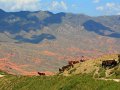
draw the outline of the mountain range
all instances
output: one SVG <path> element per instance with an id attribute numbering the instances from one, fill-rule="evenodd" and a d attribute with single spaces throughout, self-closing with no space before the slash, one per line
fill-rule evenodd
<path id="1" fill-rule="evenodd" d="M 94 17 L 82 14 L 77 14 L 60 12 L 55 14 L 51 12 L 47 11 L 36 11 L 32 12 L 28 11 L 12 12 L 6 12 L 1 9 L 0 10 L 0 65 L 1 65 L 0 69 L 7 71 L 14 74 L 23 74 L 25 75 L 30 74 L 34 74 L 34 72 L 39 71 L 54 72 L 58 71 L 58 68 L 66 64 L 68 60 L 79 60 L 81 56 L 85 56 L 88 59 L 94 58 L 106 54 L 120 53 L 120 46 L 119 48 L 120 40 L 120 15 L 108 16 L 102 16 Z"/>

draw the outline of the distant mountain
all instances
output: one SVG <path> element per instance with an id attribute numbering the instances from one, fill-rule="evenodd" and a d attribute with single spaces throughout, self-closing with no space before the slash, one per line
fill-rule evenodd
<path id="1" fill-rule="evenodd" d="M 106 53 L 120 53 L 120 46 L 119 48 L 120 40 L 120 17 L 119 15 L 113 16 L 105 16 L 93 17 L 82 14 L 78 14 L 66 13 L 63 12 L 55 14 L 51 12 L 47 11 L 38 11 L 32 12 L 28 11 L 12 12 L 6 12 L 0 9 L 0 43 L 1 45 L 0 60 L 7 60 L 7 65 L 1 61 L 3 65 L 2 69 L 6 69 L 9 71 L 16 71 L 11 69 L 7 67 L 11 67 L 22 73 L 24 73 L 22 71 L 26 70 L 30 71 L 33 70 L 37 71 L 42 70 L 46 70 L 55 71 L 62 65 L 68 62 L 66 61 L 68 60 L 79 59 L 80 55 L 84 55 L 87 57 L 93 57 L 102 55 Z M 23 67 L 18 66 L 17 64 L 23 65 Z M 21 69 L 18 68 L 22 68 L 22 70 Z M 30 67 L 32 68 L 27 68 Z"/>

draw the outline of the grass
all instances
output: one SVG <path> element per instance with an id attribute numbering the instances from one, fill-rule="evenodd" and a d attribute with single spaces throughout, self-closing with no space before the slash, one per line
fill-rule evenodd
<path id="1" fill-rule="evenodd" d="M 7 73 L 1 70 L 0 71 L 0 75 L 9 75 Z"/>
<path id="2" fill-rule="evenodd" d="M 105 69 L 100 67 L 99 72 L 98 70 L 99 74 L 99 78 L 106 77 L 105 73 Z"/>
<path id="3" fill-rule="evenodd" d="M 6 75 L 5 77 L 1 78 L 0 79 L 0 90 L 119 90 L 120 88 L 120 83 L 115 82 L 111 81 L 105 81 L 97 80 L 93 79 L 91 75 L 83 74 L 85 75 L 75 75 L 67 77 L 63 76 L 48 76 L 50 77 L 42 76 L 34 76 L 30 77 L 24 76 L 20 76 Z"/>
<path id="4" fill-rule="evenodd" d="M 120 79 L 120 65 L 119 67 L 115 67 L 113 71 L 111 71 L 115 73 L 109 78 L 115 78 Z"/>

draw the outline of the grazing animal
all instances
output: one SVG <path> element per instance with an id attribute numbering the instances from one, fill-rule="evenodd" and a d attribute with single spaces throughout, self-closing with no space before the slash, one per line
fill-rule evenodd
<path id="1" fill-rule="evenodd" d="M 66 69 L 70 69 L 70 68 L 74 66 L 72 65 L 65 65 L 67 66 L 63 66 L 62 69 L 64 72 Z"/>
<path id="2" fill-rule="evenodd" d="M 80 60 L 80 62 L 84 62 L 85 60 L 84 56 L 82 56 Z"/>
<path id="3" fill-rule="evenodd" d="M 62 73 L 63 71 L 63 69 L 59 68 L 59 73 Z"/>
<path id="4" fill-rule="evenodd" d="M 63 69 L 59 68 L 59 73 L 65 72 L 64 71 L 69 69 L 72 68 L 73 68 L 73 62 L 70 61 L 69 60 L 68 65 L 62 67 L 62 68 Z"/>
<path id="5" fill-rule="evenodd" d="M 102 61 L 102 67 L 106 68 L 107 67 L 113 67 L 117 65 L 117 61 L 113 60 L 105 60 L 107 61 Z"/>
<path id="6" fill-rule="evenodd" d="M 37 73 L 41 76 L 45 76 L 45 73 L 39 72 Z"/>
<path id="7" fill-rule="evenodd" d="M 71 65 L 79 63 L 79 61 L 68 61 L 68 64 Z"/>

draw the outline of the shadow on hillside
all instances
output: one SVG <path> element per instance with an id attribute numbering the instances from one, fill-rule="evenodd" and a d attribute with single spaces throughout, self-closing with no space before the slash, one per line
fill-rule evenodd
<path id="1" fill-rule="evenodd" d="M 120 38 L 120 33 L 113 33 L 108 36 L 111 37 Z"/>
<path id="2" fill-rule="evenodd" d="M 11 23 L 8 22 L 10 21 L 6 22 L 0 22 L 0 33 L 9 32 L 10 34 L 14 34 L 19 33 L 22 31 L 29 32 L 30 30 L 37 31 L 35 30 L 39 30 L 43 27 L 42 26 L 40 22 L 33 21 L 29 21 L 28 19 L 28 23 L 26 19 L 26 21 L 22 20 L 19 21 L 17 23 L 17 21 L 11 24 Z M 33 23 L 34 22 L 36 23 Z"/>
<path id="3" fill-rule="evenodd" d="M 36 12 L 35 15 L 30 15 L 34 13 L 25 11 L 17 12 L 11 12 L 13 13 L 3 12 L 1 10 L 2 16 L 1 18 L 0 16 L 0 33 L 7 32 L 12 33 L 10 34 L 15 34 L 20 32 L 23 31 L 29 32 L 31 30 L 35 30 L 33 31 L 40 30 L 45 26 L 48 26 L 52 24 L 58 24 L 62 22 L 62 17 L 66 16 L 65 15 L 65 13 L 61 13 L 55 14 L 47 13 L 46 14 L 44 13 L 40 12 L 42 13 Z M 37 15 L 40 16 L 41 14 L 45 14 L 40 18 L 44 18 L 45 19 L 41 20 L 37 17 Z M 49 14 L 49 16 L 45 18 L 43 17 L 47 15 L 48 14 Z"/>
<path id="4" fill-rule="evenodd" d="M 41 42 L 46 39 L 48 40 L 52 40 L 56 39 L 56 37 L 50 34 L 46 34 L 44 33 L 40 35 L 35 35 L 30 38 L 32 39 L 25 38 L 21 36 L 16 36 L 14 39 L 18 40 L 20 42 L 30 43 L 37 44 Z"/>
<path id="5" fill-rule="evenodd" d="M 96 22 L 92 20 L 89 20 L 83 24 L 84 28 L 88 31 L 94 32 L 99 35 L 111 37 L 116 38 L 120 38 L 120 33 L 117 33 L 112 30 L 109 28 L 100 23 Z M 111 34 L 106 35 L 105 32 L 109 32 Z"/>
<path id="6" fill-rule="evenodd" d="M 62 19 L 65 15 L 65 13 L 61 13 L 63 12 L 52 15 L 49 17 L 45 19 L 44 20 L 44 25 L 47 26 L 51 24 L 58 24 L 62 22 Z"/>

